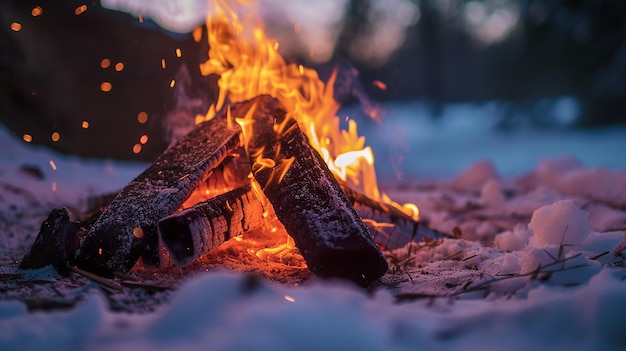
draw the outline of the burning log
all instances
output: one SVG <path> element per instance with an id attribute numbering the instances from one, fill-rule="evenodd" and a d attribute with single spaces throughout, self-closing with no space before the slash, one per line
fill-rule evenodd
<path id="1" fill-rule="evenodd" d="M 177 210 L 212 169 L 218 166 L 226 156 L 239 146 L 240 128 L 228 128 L 226 117 L 219 115 L 213 119 L 199 125 L 187 135 L 170 147 L 153 163 L 123 189 L 82 239 L 76 257 L 76 264 L 86 270 L 110 277 L 114 271 L 126 272 L 131 269 L 138 259 L 155 239 L 157 222 Z"/>
<path id="2" fill-rule="evenodd" d="M 434 239 L 452 236 L 430 228 L 427 224 L 417 221 L 396 207 L 374 200 L 359 192 L 354 190 L 344 182 L 340 182 L 340 186 L 352 204 L 356 212 L 363 220 L 377 244 L 387 249 L 395 249 L 403 247 L 408 243 L 414 241 L 420 241 L 425 238 Z"/>
<path id="3" fill-rule="evenodd" d="M 248 140 L 248 150 L 254 176 L 261 186 L 265 195 L 273 205 L 275 213 L 295 242 L 311 271 L 318 276 L 345 278 L 361 284 L 367 284 L 383 276 L 388 268 L 387 262 L 369 234 L 367 229 L 342 190 L 320 155 L 310 146 L 306 137 L 299 128 L 295 120 L 285 117 L 286 113 L 277 101 L 267 96 L 259 96 L 257 100 L 257 108 L 254 121 L 249 126 L 252 130 L 252 135 L 247 135 L 244 125 L 244 134 Z"/>
<path id="4" fill-rule="evenodd" d="M 201 255 L 215 248 L 231 238 L 240 235 L 250 230 L 262 227 L 264 222 L 263 216 L 264 210 L 260 201 L 256 196 L 250 186 L 244 186 L 208 200 L 198 203 L 191 207 L 164 218 L 158 222 L 158 233 L 174 262 L 178 266 L 183 266 L 192 262 Z"/>

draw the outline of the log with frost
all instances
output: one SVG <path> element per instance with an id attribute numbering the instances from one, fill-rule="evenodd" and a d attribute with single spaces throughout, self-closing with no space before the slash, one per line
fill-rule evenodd
<path id="1" fill-rule="evenodd" d="M 414 241 L 422 241 L 424 238 L 435 239 L 446 237 L 451 237 L 451 235 L 440 232 L 431 228 L 426 224 L 415 220 L 413 218 L 394 206 L 374 200 L 359 192 L 354 190 L 344 182 L 340 182 L 341 187 L 352 204 L 357 213 L 364 221 L 376 243 L 386 249 L 395 249 L 403 247 L 408 243 Z"/>
<path id="2" fill-rule="evenodd" d="M 29 252 L 22 260 L 19 266 L 21 270 L 32 269 L 36 269 L 51 265 L 55 268 L 57 272 L 63 275 L 70 274 L 67 265 L 72 263 L 76 251 L 78 247 L 80 233 L 84 230 L 82 223 L 71 220 L 69 211 L 65 208 L 54 209 L 42 224 L 39 232 Z"/>
<path id="3" fill-rule="evenodd" d="M 223 161 L 225 157 L 239 146 L 240 130 L 239 126 L 229 127 L 224 115 L 218 115 L 212 120 L 199 124 L 188 134 L 161 154 L 147 169 L 125 186 L 82 239 L 76 257 L 76 265 L 88 271 L 110 277 L 114 271 L 126 272 L 131 269 L 150 243 L 154 242 L 157 222 L 177 210 L 209 172 Z"/>
<path id="4" fill-rule="evenodd" d="M 267 96 L 260 96 L 255 101 L 257 108 L 255 118 L 250 127 L 253 131 L 250 136 L 244 134 L 248 140 L 248 151 L 255 179 L 260 183 L 264 193 L 272 205 L 277 216 L 295 242 L 311 271 L 318 276 L 345 278 L 361 284 L 369 284 L 384 275 L 388 268 L 387 262 L 369 234 L 367 229 L 321 157 L 309 144 L 306 137 L 299 128 L 295 120 L 286 118 L 284 110 L 277 101 Z M 266 160 L 259 162 L 254 150 L 262 150 L 261 157 Z"/>
<path id="5" fill-rule="evenodd" d="M 201 255 L 215 248 L 231 238 L 242 234 L 250 230 L 261 228 L 264 222 L 263 215 L 264 210 L 261 201 L 255 196 L 253 189 L 249 186 L 240 187 L 211 199 L 197 203 L 191 207 L 175 213 L 158 221 L 158 233 L 174 262 L 178 266 L 184 266 L 192 262 Z"/>

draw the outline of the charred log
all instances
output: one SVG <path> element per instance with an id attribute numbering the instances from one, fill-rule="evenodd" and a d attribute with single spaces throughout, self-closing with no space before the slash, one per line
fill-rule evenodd
<path id="1" fill-rule="evenodd" d="M 345 278 L 361 284 L 369 284 L 384 275 L 388 268 L 387 262 L 369 234 L 367 229 L 321 157 L 309 144 L 307 139 L 293 119 L 286 119 L 286 113 L 277 101 L 267 96 L 260 96 L 254 101 L 258 102 L 253 125 L 253 132 L 249 139 L 248 151 L 254 175 L 271 203 L 278 218 L 292 237 L 312 272 L 318 276 Z M 268 162 L 257 162 L 257 150 L 261 150 L 260 156 Z M 269 168 L 268 163 L 274 166 Z"/>
<path id="2" fill-rule="evenodd" d="M 54 209 L 42 224 L 39 232 L 29 252 L 22 260 L 19 266 L 21 270 L 41 268 L 51 264 L 59 274 L 65 275 L 69 275 L 68 264 L 72 264 L 75 253 L 78 247 L 79 239 L 83 226 L 80 222 L 70 220 L 70 216 L 69 211 L 65 208 Z"/>
<path id="3" fill-rule="evenodd" d="M 82 239 L 76 257 L 76 264 L 86 270 L 110 277 L 114 271 L 126 272 L 130 270 L 152 241 L 154 243 L 154 235 L 157 222 L 177 210 L 209 172 L 220 164 L 226 156 L 238 147 L 240 130 L 238 126 L 229 129 L 224 115 L 199 125 L 187 135 L 170 147 L 153 163 L 123 189 Z"/>
<path id="4" fill-rule="evenodd" d="M 357 213 L 363 220 L 377 244 L 386 249 L 396 249 L 404 246 L 408 243 L 414 241 L 421 241 L 425 238 L 434 239 L 453 236 L 432 229 L 425 223 L 414 220 L 413 218 L 394 206 L 374 200 L 361 193 L 356 191 L 343 182 L 340 182 L 340 186 L 352 204 Z"/>
<path id="5" fill-rule="evenodd" d="M 198 203 L 191 207 L 166 217 L 159 221 L 158 226 L 159 235 L 174 262 L 178 266 L 183 266 L 192 262 L 201 255 L 215 248 L 231 238 L 241 235 L 250 230 L 262 227 L 264 222 L 263 217 L 264 210 L 261 203 L 252 190 L 250 186 L 244 186 L 208 200 Z"/>

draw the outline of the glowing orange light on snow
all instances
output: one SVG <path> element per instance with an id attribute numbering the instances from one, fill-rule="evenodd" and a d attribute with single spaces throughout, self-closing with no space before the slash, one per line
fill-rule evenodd
<path id="1" fill-rule="evenodd" d="M 196 118 L 197 123 L 211 118 L 228 102 L 238 102 L 247 100 L 263 94 L 268 94 L 279 100 L 286 109 L 288 118 L 294 118 L 308 138 L 311 145 L 321 154 L 328 166 L 335 175 L 372 199 L 382 201 L 401 210 L 417 220 L 418 212 L 416 205 L 399 205 L 380 192 L 377 183 L 372 149 L 365 146 L 365 138 L 358 135 L 356 122 L 349 119 L 347 129 L 342 129 L 336 114 L 340 106 L 334 99 L 333 88 L 337 74 L 333 73 L 326 84 L 322 82 L 315 70 L 292 63 L 287 63 L 277 51 L 279 44 L 266 36 L 254 2 L 249 0 L 213 0 L 208 2 L 209 10 L 206 25 L 209 46 L 208 59 L 199 66 L 203 75 L 216 74 L 220 76 L 218 81 L 219 93 L 216 104 L 203 116 Z M 234 116 L 242 128 L 245 140 L 253 131 L 251 117 L 253 113 L 248 113 L 249 117 Z M 272 167 L 266 160 L 257 158 L 260 167 Z M 247 150 L 252 156 L 261 155 L 261 150 Z M 196 29 L 194 39 L 202 33 Z M 379 82 L 379 89 L 385 83 Z"/>

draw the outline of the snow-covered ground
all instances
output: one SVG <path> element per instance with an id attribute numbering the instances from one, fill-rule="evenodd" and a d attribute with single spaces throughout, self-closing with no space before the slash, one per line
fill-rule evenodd
<path id="1" fill-rule="evenodd" d="M 376 127 L 380 138 L 368 140 L 377 148 L 390 151 L 401 138 L 412 151 L 399 168 L 405 176 L 397 183 L 390 172 L 382 175 L 387 192 L 395 200 L 416 202 L 433 229 L 460 233 L 460 238 L 410 244 L 396 251 L 385 251 L 392 270 L 370 291 L 342 282 L 311 279 L 297 286 L 256 278 L 242 272 L 213 270 L 183 278 L 178 288 L 148 312 L 134 313 L 111 311 L 112 297 L 94 284 L 73 278 L 61 280 L 48 272 L 17 272 L 17 264 L 30 245 L 51 208 L 65 206 L 85 211 L 86 197 L 118 190 L 147 165 L 70 157 L 28 145 L 0 127 L 0 288 L 0 350 L 102 350 L 106 349 L 255 350 L 435 350 L 625 350 L 626 336 L 622 328 L 626 319 L 626 273 L 622 253 L 626 245 L 626 159 L 621 155 L 626 148 L 625 127 L 582 132 L 525 130 L 501 136 L 475 118 L 433 122 L 418 115 L 412 106 L 389 106 L 390 121 Z M 51 299 L 75 293 L 80 298 L 75 306 L 58 311 L 27 310 L 29 296 L 16 296 L 13 291 Z M 147 300 L 152 295 L 141 290 Z"/>

